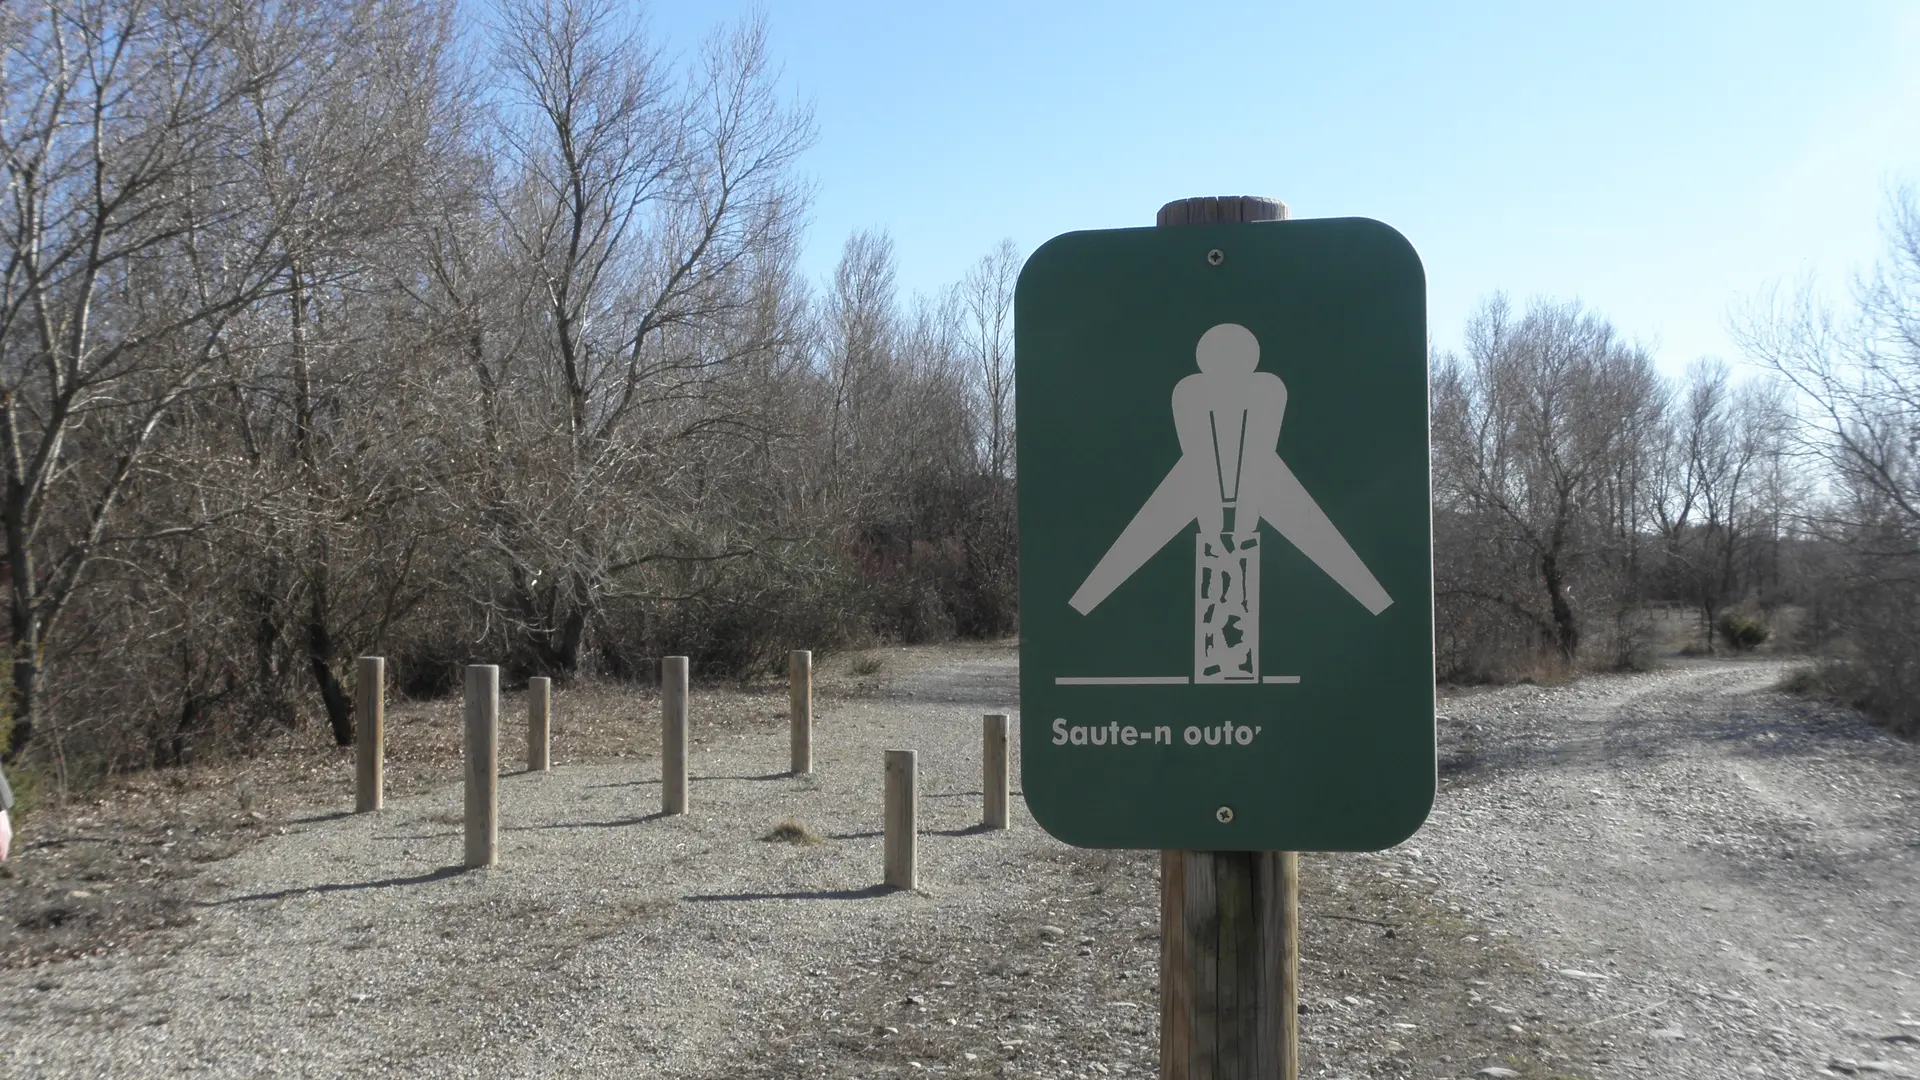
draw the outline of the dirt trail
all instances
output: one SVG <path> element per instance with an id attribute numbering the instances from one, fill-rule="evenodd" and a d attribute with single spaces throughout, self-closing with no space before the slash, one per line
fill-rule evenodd
<path id="1" fill-rule="evenodd" d="M 1920 749 L 1832 708 L 1791 700 L 1769 690 L 1785 670 L 1781 664 L 1716 662 L 1650 675 L 1595 679 L 1557 691 L 1512 690 L 1454 701 L 1442 724 L 1459 741 L 1448 765 L 1454 781 L 1418 841 L 1472 898 L 1474 910 L 1528 944 L 1567 992 L 1585 997 L 1607 1023 L 1618 1054 L 1594 1071 L 1622 1075 L 1696 1076 L 1797 1075 L 1824 1068 L 1920 1073 Z"/>
<path id="2" fill-rule="evenodd" d="M 978 832 L 979 714 L 1013 709 L 1017 669 L 1008 648 L 899 654 L 879 691 L 820 701 L 814 779 L 785 778 L 784 697 L 772 695 L 737 722 L 695 719 L 695 813 L 659 818 L 655 759 L 561 766 L 550 776 L 507 775 L 502 782 L 502 867 L 460 872 L 457 782 L 361 817 L 319 806 L 277 816 L 274 834 L 190 881 L 196 921 L 103 956 L 0 973 L 0 1076 L 628 1076 L 716 1080 L 930 1076 L 1059 1080 L 1157 1076 L 1157 856 L 1068 849 L 1037 831 L 1019 798 L 1011 834 Z M 1394 852 L 1303 857 L 1304 1077 L 1472 1078 L 1495 1066 L 1532 1080 L 1920 1074 L 1920 752 L 1843 711 L 1770 692 L 1785 665 L 1710 661 L 1656 673 L 1466 694 L 1441 703 L 1442 791 L 1426 828 Z M 898 745 L 922 751 L 922 893 L 878 890 L 880 750 Z M 825 837 L 812 848 L 761 841 L 770 825 L 792 815 Z"/>

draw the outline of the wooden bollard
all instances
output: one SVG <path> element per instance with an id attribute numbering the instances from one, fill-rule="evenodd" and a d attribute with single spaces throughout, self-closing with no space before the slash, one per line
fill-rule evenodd
<path id="1" fill-rule="evenodd" d="M 527 765 L 529 771 L 542 772 L 550 770 L 551 677 L 531 677 L 528 683 L 528 752 Z"/>
<path id="2" fill-rule="evenodd" d="M 685 814 L 688 808 L 688 658 L 684 656 L 664 657 L 662 668 L 662 756 L 661 760 L 663 812 L 667 814 Z"/>
<path id="3" fill-rule="evenodd" d="M 356 777 L 356 812 L 362 813 L 380 810 L 383 806 L 384 710 L 384 657 L 362 656 L 356 662 L 355 709 Z"/>
<path id="4" fill-rule="evenodd" d="M 812 773 L 812 731 L 811 652 L 807 650 L 793 650 L 789 657 L 790 695 L 790 733 L 791 771 L 795 776 Z"/>
<path id="5" fill-rule="evenodd" d="M 470 665 L 465 670 L 465 865 L 469 868 L 490 866 L 496 863 L 497 838 L 499 667 L 494 665 Z"/>
<path id="6" fill-rule="evenodd" d="M 1010 782 L 1009 777 L 1009 717 L 1005 714 L 986 714 L 983 719 L 983 825 L 990 829 L 1009 829 Z"/>
<path id="7" fill-rule="evenodd" d="M 884 884 L 895 888 L 912 889 L 917 887 L 917 755 L 915 750 L 887 750 L 885 756 L 884 853 Z"/>

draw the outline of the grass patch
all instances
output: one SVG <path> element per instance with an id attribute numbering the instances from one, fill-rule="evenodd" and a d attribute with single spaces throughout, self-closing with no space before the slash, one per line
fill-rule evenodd
<path id="1" fill-rule="evenodd" d="M 872 676 L 881 672 L 885 665 L 884 657 L 876 653 L 869 653 L 856 656 L 849 665 L 849 670 L 852 675 L 860 677 Z"/>
<path id="2" fill-rule="evenodd" d="M 632 922 L 656 920 L 665 917 L 673 908 L 673 901 L 664 898 L 627 896 L 577 912 L 568 921 L 568 925 L 587 942 L 599 941 L 612 936 Z"/>
<path id="3" fill-rule="evenodd" d="M 32 816 L 36 806 L 41 803 L 48 788 L 45 775 L 36 766 L 17 764 L 7 770 L 7 775 L 14 798 L 14 806 L 9 814 L 16 825 Z"/>
<path id="4" fill-rule="evenodd" d="M 1812 666 L 1805 666 L 1786 673 L 1775 685 L 1776 690 L 1794 695 L 1808 697 L 1826 697 L 1832 693 L 1832 688 L 1819 668 Z"/>
<path id="5" fill-rule="evenodd" d="M 769 842 L 782 842 L 802 846 L 813 846 L 823 843 L 823 838 L 811 830 L 806 824 L 795 819 L 789 819 L 777 825 L 760 839 Z"/>

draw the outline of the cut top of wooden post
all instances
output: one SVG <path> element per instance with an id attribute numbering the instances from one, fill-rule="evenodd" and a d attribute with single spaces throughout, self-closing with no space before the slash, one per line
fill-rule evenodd
<path id="1" fill-rule="evenodd" d="M 1182 199 L 1165 204 L 1156 215 L 1156 226 L 1286 220 L 1291 215 L 1287 204 L 1278 199 L 1252 196 L 1217 196 Z"/>

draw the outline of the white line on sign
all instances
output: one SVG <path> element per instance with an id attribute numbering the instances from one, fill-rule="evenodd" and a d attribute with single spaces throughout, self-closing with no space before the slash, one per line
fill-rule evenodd
<path id="1" fill-rule="evenodd" d="M 1188 685 L 1192 680 L 1185 676 L 1149 677 L 1056 677 L 1054 684 L 1064 686 L 1129 685 Z M 1302 680 L 1299 675 L 1265 676 L 1260 681 L 1266 684 L 1299 684 Z M 1255 685 L 1251 680 L 1238 681 L 1245 685 Z"/>

